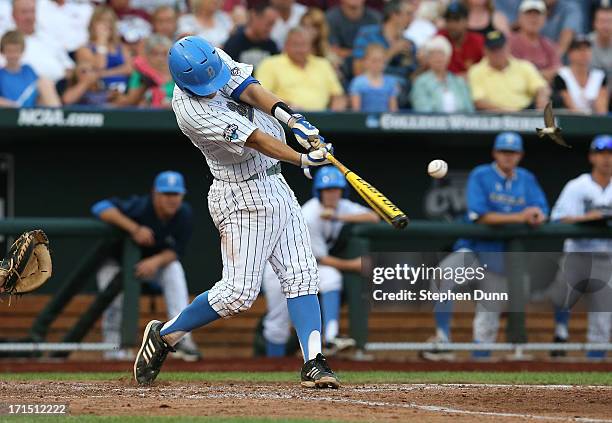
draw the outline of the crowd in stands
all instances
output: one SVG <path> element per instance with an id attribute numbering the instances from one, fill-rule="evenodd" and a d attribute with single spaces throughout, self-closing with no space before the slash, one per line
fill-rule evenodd
<path id="1" fill-rule="evenodd" d="M 511 112 L 543 108 L 550 100 L 557 107 L 584 114 L 608 114 L 612 89 L 607 84 L 612 72 L 612 0 L 301 0 L 77 0 L 0 0 L 0 107 L 83 105 L 114 107 L 130 106 L 168 108 L 174 87 L 166 65 L 166 53 L 174 40 L 187 35 L 202 36 L 238 61 L 254 65 L 254 77 L 296 109 L 379 112 L 402 110 L 445 113 L 481 111 Z"/>

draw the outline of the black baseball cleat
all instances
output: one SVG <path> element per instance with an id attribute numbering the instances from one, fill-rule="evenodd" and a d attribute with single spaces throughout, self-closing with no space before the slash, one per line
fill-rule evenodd
<path id="1" fill-rule="evenodd" d="M 551 350 L 550 353 L 550 357 L 553 358 L 567 357 L 567 352 L 564 350 Z M 567 343 L 567 339 L 555 335 L 553 342 L 556 343 L 562 344 Z"/>
<path id="2" fill-rule="evenodd" d="M 308 361 L 303 365 L 301 373 L 301 385 L 304 387 L 313 388 L 328 388 L 337 389 L 341 386 L 339 380 L 329 366 L 325 357 L 320 352 L 315 358 Z"/>
<path id="3" fill-rule="evenodd" d="M 134 377 L 138 384 L 143 385 L 151 384 L 157 376 L 167 356 L 168 352 L 175 352 L 174 348 L 169 345 L 161 338 L 160 331 L 163 325 L 159 320 L 152 320 L 147 325 L 144 331 L 142 344 L 135 361 L 134 366 Z"/>

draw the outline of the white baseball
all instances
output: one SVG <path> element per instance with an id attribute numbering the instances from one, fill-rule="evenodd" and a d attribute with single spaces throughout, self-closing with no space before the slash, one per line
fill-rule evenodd
<path id="1" fill-rule="evenodd" d="M 438 159 L 431 161 L 428 165 L 427 170 L 429 175 L 434 178 L 438 179 L 442 178 L 447 174 L 448 168 L 448 164 L 443 160 Z"/>

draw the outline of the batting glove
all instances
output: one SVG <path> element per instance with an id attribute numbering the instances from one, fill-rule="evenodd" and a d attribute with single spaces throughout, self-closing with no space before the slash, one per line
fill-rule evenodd
<path id="1" fill-rule="evenodd" d="M 323 137 L 319 135 L 319 130 L 308 121 L 306 119 L 302 114 L 293 114 L 287 124 L 302 147 L 308 151 L 319 150 L 324 142 Z"/>
<path id="2" fill-rule="evenodd" d="M 301 154 L 301 168 L 307 168 L 310 166 L 320 166 L 331 163 L 326 157 L 328 153 L 333 154 L 333 147 L 331 143 L 323 144 L 319 149 L 310 152 L 306 154 Z"/>

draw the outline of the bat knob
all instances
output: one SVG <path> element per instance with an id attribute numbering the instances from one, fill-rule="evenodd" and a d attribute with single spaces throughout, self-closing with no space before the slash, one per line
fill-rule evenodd
<path id="1" fill-rule="evenodd" d="M 409 219 L 406 215 L 402 214 L 402 215 L 397 216 L 391 220 L 391 223 L 394 228 L 399 229 L 404 229 L 407 225 L 409 223 Z"/>

